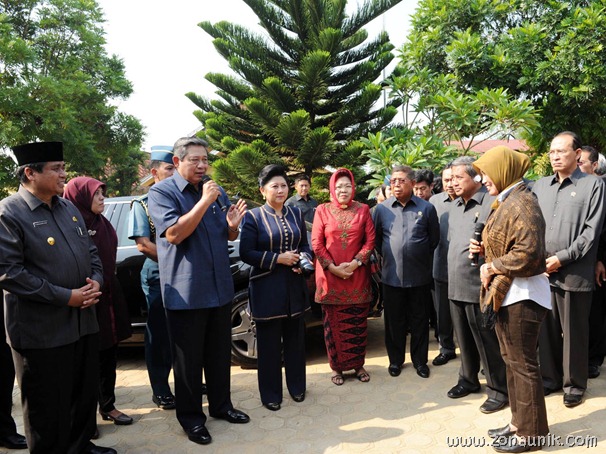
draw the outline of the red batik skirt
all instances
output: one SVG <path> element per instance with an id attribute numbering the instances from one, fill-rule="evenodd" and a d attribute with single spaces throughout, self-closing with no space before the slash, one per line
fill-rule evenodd
<path id="1" fill-rule="evenodd" d="M 340 372 L 360 368 L 364 366 L 367 342 L 367 319 L 369 311 L 369 303 L 357 304 L 338 305 L 330 304 L 322 304 L 324 335 L 328 358 L 331 369 Z"/>

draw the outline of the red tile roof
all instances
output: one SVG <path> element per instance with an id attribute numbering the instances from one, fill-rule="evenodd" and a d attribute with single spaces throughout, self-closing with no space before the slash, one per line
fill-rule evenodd
<path id="1" fill-rule="evenodd" d="M 506 146 L 517 151 L 525 151 L 529 149 L 528 145 L 526 144 L 524 140 L 516 139 L 503 140 L 495 139 L 490 139 L 486 140 L 476 139 L 473 143 L 471 150 L 478 153 L 483 153 L 492 148 L 498 146 Z M 469 140 L 464 140 L 462 141 L 453 141 L 449 144 L 461 149 L 467 149 L 470 142 Z"/>

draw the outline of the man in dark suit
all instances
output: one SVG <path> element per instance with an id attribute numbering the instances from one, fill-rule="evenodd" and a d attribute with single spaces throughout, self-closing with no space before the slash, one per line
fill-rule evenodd
<path id="1" fill-rule="evenodd" d="M 0 202 L 0 286 L 4 291 L 5 325 L 21 392 L 27 443 L 31 453 L 49 454 L 116 453 L 114 449 L 95 446 L 89 441 L 95 432 L 98 376 L 98 325 L 94 306 L 98 301 L 103 278 L 101 261 L 78 209 L 70 202 L 61 198 L 66 178 L 62 142 L 28 144 L 12 148 L 20 166 L 17 173 L 21 184 L 18 192 Z"/>

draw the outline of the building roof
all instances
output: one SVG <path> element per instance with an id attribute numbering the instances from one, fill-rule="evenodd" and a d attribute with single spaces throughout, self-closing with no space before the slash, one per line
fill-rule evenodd
<path id="1" fill-rule="evenodd" d="M 516 151 L 525 151 L 529 150 L 529 147 L 524 140 L 516 139 L 489 139 L 485 140 L 477 139 L 473 141 L 470 150 L 481 154 L 497 146 L 506 146 Z M 461 141 L 451 141 L 449 144 L 461 149 L 467 149 L 471 141 L 467 140 Z"/>

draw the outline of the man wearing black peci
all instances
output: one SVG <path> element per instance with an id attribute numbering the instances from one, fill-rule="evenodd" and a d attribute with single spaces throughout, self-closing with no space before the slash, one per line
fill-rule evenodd
<path id="1" fill-rule="evenodd" d="M 100 258 L 79 211 L 71 202 L 61 198 L 66 178 L 62 142 L 24 144 L 13 148 L 19 167 L 17 174 L 21 184 L 18 192 L 0 202 L 0 286 L 4 291 L 5 324 L 8 341 L 11 347 L 22 399 L 27 444 L 32 454 L 116 454 L 114 449 L 96 446 L 90 442 L 95 430 L 98 383 L 98 325 L 94 305 L 98 302 L 103 278 Z"/>

